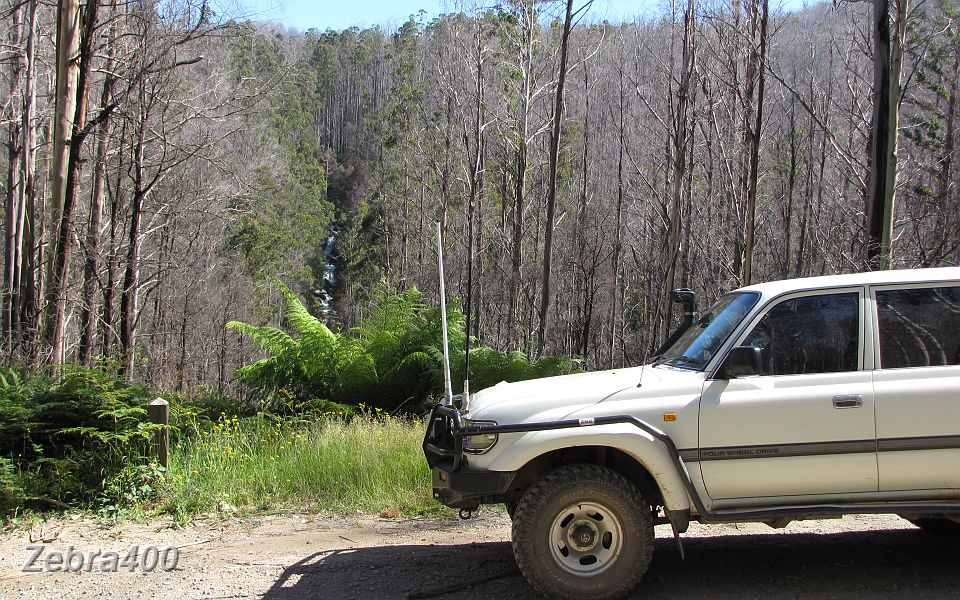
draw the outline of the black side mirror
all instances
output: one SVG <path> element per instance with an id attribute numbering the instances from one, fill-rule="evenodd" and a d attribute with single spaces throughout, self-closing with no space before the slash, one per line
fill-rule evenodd
<path id="1" fill-rule="evenodd" d="M 739 346 L 731 349 L 718 370 L 715 377 L 717 379 L 731 379 L 754 375 L 760 375 L 762 372 L 762 349 L 751 346 Z"/>

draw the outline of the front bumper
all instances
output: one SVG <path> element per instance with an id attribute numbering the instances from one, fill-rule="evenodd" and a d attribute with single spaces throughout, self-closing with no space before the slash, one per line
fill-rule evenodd
<path id="1" fill-rule="evenodd" d="M 459 412 L 454 406 L 437 405 L 431 413 L 423 443 L 423 450 L 428 463 L 432 470 L 433 497 L 445 505 L 455 508 L 475 508 L 482 504 L 502 502 L 517 474 L 513 472 L 501 472 L 471 469 L 462 463 L 463 451 L 463 428 Z"/>
<path id="2" fill-rule="evenodd" d="M 473 509 L 482 504 L 500 503 L 510 488 L 516 476 L 515 472 L 498 472 L 478 470 L 474 470 L 461 466 L 456 470 L 451 469 L 452 465 L 437 465 L 432 468 L 433 497 L 448 507 Z"/>

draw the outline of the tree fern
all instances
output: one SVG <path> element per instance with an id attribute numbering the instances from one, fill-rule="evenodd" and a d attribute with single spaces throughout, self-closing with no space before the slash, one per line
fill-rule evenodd
<path id="1" fill-rule="evenodd" d="M 266 407 L 275 410 L 311 410 L 315 407 L 362 404 L 376 408 L 418 410 L 441 393 L 443 385 L 443 346 L 441 312 L 439 308 L 427 306 L 416 287 L 400 292 L 382 280 L 372 292 L 369 309 L 358 326 L 345 333 L 334 333 L 309 311 L 292 290 L 278 282 L 283 299 L 283 317 L 291 332 L 271 327 L 232 322 L 227 326 L 253 338 L 267 351 L 269 356 L 236 370 L 236 376 L 258 394 Z M 519 351 L 505 356 L 489 348 L 479 348 L 472 351 L 471 380 L 475 391 L 504 380 L 512 381 L 569 372 L 575 364 L 567 359 L 542 359 L 533 364 Z M 449 343 L 452 376 L 457 392 L 463 380 L 464 316 L 455 302 L 447 307 Z"/>

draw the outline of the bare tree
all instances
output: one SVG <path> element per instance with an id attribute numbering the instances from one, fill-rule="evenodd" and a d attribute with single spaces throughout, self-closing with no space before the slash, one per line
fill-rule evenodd
<path id="1" fill-rule="evenodd" d="M 891 268 L 893 250 L 894 212 L 898 170 L 898 132 L 901 97 L 901 75 L 903 67 L 903 57 L 908 15 L 909 0 L 873 0 L 874 77 L 873 92 L 873 111 L 870 144 L 870 170 L 868 203 L 866 214 L 868 239 L 866 245 L 866 262 L 868 268 L 881 269 Z"/>
<path id="2" fill-rule="evenodd" d="M 44 324 L 45 331 L 44 338 L 49 347 L 52 361 L 59 364 L 63 359 L 63 340 L 66 315 L 66 272 L 72 239 L 72 227 L 73 219 L 72 206 L 67 206 L 69 168 L 75 119 L 80 105 L 80 113 L 84 113 L 85 104 L 78 101 L 79 62 L 76 58 L 81 44 L 81 17 L 79 3 L 75 0 L 59 0 L 58 9 L 57 54 L 57 69 L 54 135 L 51 162 L 51 209 L 50 230 L 53 235 L 54 243 L 47 268 L 46 301 Z"/>
<path id="3" fill-rule="evenodd" d="M 745 235 L 743 281 L 746 286 L 752 282 L 753 270 L 757 191 L 759 172 L 759 159 L 763 120 L 767 45 L 767 34 L 769 15 L 769 0 L 761 0 L 753 7 L 754 20 L 759 30 L 759 50 L 751 49 L 751 73 L 747 76 L 751 84 L 747 92 L 753 95 L 752 82 L 757 81 L 755 112 L 755 124 L 748 123 L 747 130 L 750 148 Z"/>
<path id="4" fill-rule="evenodd" d="M 688 122 L 688 106 L 690 91 L 690 84 L 695 64 L 694 53 L 695 49 L 694 26 L 694 0 L 688 0 L 684 15 L 682 61 L 680 79 L 676 94 L 677 100 L 674 116 L 671 143 L 672 207 L 669 216 L 668 245 L 666 249 L 666 272 L 663 288 L 664 295 L 661 304 L 664 316 L 659 331 L 658 345 L 665 341 L 669 332 L 671 302 L 669 294 L 675 285 L 677 263 L 681 247 L 681 236 L 684 218 L 682 211 L 683 188 L 687 166 L 687 151 L 689 143 Z"/>
<path id="5" fill-rule="evenodd" d="M 573 8 L 573 0 L 567 0 L 560 44 L 559 68 L 557 76 L 550 142 L 546 216 L 546 222 L 544 236 L 544 253 L 540 313 L 537 354 L 543 354 L 546 341 L 546 332 L 548 325 L 550 306 L 552 298 L 551 284 L 552 278 L 553 241 L 557 193 L 557 176 L 561 133 L 563 120 L 564 94 L 567 73 L 568 43 L 574 15 L 589 7 L 590 1 L 574 13 Z"/>

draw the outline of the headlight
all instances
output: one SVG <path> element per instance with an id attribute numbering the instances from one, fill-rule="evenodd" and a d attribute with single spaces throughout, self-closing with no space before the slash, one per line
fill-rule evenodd
<path id="1" fill-rule="evenodd" d="M 488 451 L 497 442 L 498 436 L 494 433 L 483 433 L 480 434 L 463 437 L 463 451 L 470 454 L 482 454 Z M 462 423 L 465 428 L 471 427 L 477 425 L 496 425 L 497 423 L 493 421 L 473 421 L 469 419 L 464 419 Z"/>

